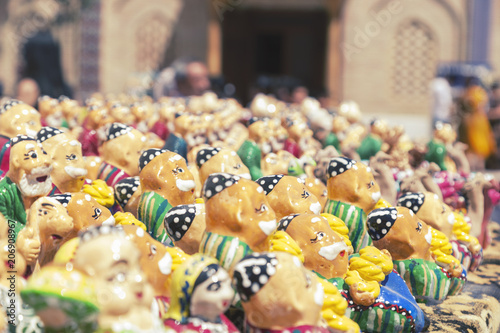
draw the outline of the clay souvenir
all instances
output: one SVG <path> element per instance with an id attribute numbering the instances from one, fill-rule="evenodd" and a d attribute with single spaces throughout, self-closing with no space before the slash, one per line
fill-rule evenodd
<path id="1" fill-rule="evenodd" d="M 388 127 L 386 123 L 381 120 L 377 119 L 370 122 L 370 132 L 365 136 L 357 150 L 358 154 L 362 160 L 368 160 L 375 155 L 381 150 L 382 146 L 384 133 L 388 131 Z"/>
<path id="2" fill-rule="evenodd" d="M 198 252 L 206 228 L 205 215 L 205 208 L 204 204 L 181 205 L 174 207 L 168 212 L 164 219 L 164 225 L 170 238 L 173 240 L 174 244 L 188 254 L 192 255 Z"/>
<path id="3" fill-rule="evenodd" d="M 284 252 L 266 253 L 251 253 L 236 264 L 233 274 L 233 282 L 240 297 L 248 326 L 249 332 L 260 332 L 264 333 L 277 332 L 329 332 L 321 317 L 324 294 L 323 288 L 311 271 L 306 270 L 298 258 Z"/>
<path id="4" fill-rule="evenodd" d="M 306 187 L 309 191 L 311 193 L 317 198 L 321 206 L 321 211 L 323 211 L 325 207 L 326 203 L 328 199 L 328 193 L 326 185 L 317 178 L 312 177 L 308 177 L 304 179 Z"/>
<path id="5" fill-rule="evenodd" d="M 78 138 L 78 140 L 82 145 L 82 152 L 84 156 L 99 156 L 99 150 L 98 152 L 99 142 L 98 132 L 104 132 L 103 127 L 114 122 L 114 118 L 110 116 L 107 108 L 99 101 L 92 101 L 90 105 L 87 106 L 88 114 L 82 125 L 83 129 Z"/>
<path id="6" fill-rule="evenodd" d="M 271 128 L 269 118 L 259 118 L 255 117 L 250 119 L 247 125 L 249 133 L 249 140 L 255 143 L 260 149 L 262 154 L 265 155 L 272 152 L 271 140 L 270 139 L 273 132 Z"/>
<path id="7" fill-rule="evenodd" d="M 315 177 L 321 180 L 325 184 L 327 184 L 328 178 L 327 172 L 330 161 L 334 158 L 339 156 L 339 154 L 335 148 L 331 146 L 328 146 L 318 151 L 314 157 L 315 163 L 316 161 L 316 166 L 313 171 Z"/>
<path id="8" fill-rule="evenodd" d="M 297 213 L 309 213 L 320 214 L 322 207 L 319 201 L 314 195 L 310 193 L 305 184 L 305 181 L 297 177 L 285 175 L 273 175 L 260 178 L 256 182 L 264 189 L 269 203 L 276 215 L 277 220 L 285 216 Z"/>
<path id="9" fill-rule="evenodd" d="M 17 248 L 27 260 L 28 265 L 34 268 L 36 264 L 43 266 L 52 261 L 56 252 L 62 244 L 63 239 L 68 239 L 68 235 L 74 230 L 73 218 L 69 216 L 67 210 L 61 203 L 54 199 L 49 197 L 42 197 L 35 201 L 30 208 L 26 227 L 19 232 L 17 242 Z"/>
<path id="10" fill-rule="evenodd" d="M 117 122 L 121 123 L 125 125 L 133 125 L 135 122 L 135 118 L 131 111 L 132 110 L 128 107 L 119 103 L 114 103 L 110 108 L 110 116 Z"/>
<path id="11" fill-rule="evenodd" d="M 257 144 L 251 140 L 245 140 L 240 147 L 237 152 L 238 155 L 241 159 L 244 165 L 249 169 L 252 180 L 256 180 L 264 175 L 261 170 L 261 151 Z"/>
<path id="12" fill-rule="evenodd" d="M 201 243 L 200 252 L 215 257 L 225 269 L 229 269 L 240 259 L 250 252 L 267 250 L 269 246 L 269 237 L 275 230 L 277 226 L 275 213 L 270 207 L 268 200 L 262 187 L 256 183 L 247 179 L 224 173 L 217 173 L 209 176 L 203 187 L 202 193 L 205 201 L 206 219 L 206 231 Z"/>
<path id="13" fill-rule="evenodd" d="M 387 161 L 391 160 L 391 156 L 390 156 L 383 152 L 378 152 L 376 155 L 370 158 L 369 166 L 371 167 L 375 180 L 380 188 L 381 194 L 383 198 L 393 205 L 397 204 L 396 203 L 397 193 L 397 185 L 395 181 L 392 169 L 387 165 Z"/>
<path id="14" fill-rule="evenodd" d="M 444 248 L 447 244 L 443 242 L 433 245 L 434 238 L 432 228 L 420 219 L 410 210 L 404 207 L 376 209 L 369 214 L 367 222 L 369 235 L 373 240 L 373 245 L 380 249 L 387 249 L 391 254 L 395 269 L 406 282 L 411 292 L 419 302 L 431 303 L 444 300 L 449 295 L 455 295 L 461 291 L 466 281 L 466 271 L 461 266 L 459 261 L 453 257 L 442 252 L 440 248 Z M 434 281 L 434 283 L 427 282 Z"/>
<path id="15" fill-rule="evenodd" d="M 142 222 L 146 224 L 148 231 L 153 238 L 163 243 L 170 243 L 163 222 L 165 215 L 172 207 L 183 204 L 192 204 L 195 202 L 194 193 L 195 184 L 193 176 L 187 167 L 185 159 L 175 153 L 166 150 L 154 149 L 148 149 L 140 157 L 139 162 L 140 174 L 139 174 L 142 192 L 138 207 L 138 219 Z"/>
<path id="16" fill-rule="evenodd" d="M 135 102 L 130 107 L 130 111 L 134 118 L 134 123 L 137 124 L 137 129 L 144 133 L 148 132 L 152 125 L 156 123 L 157 118 L 155 115 L 155 110 L 152 104 L 140 102 Z"/>
<path id="17" fill-rule="evenodd" d="M 131 240 L 127 239 L 125 232 L 118 227 L 104 225 L 92 227 L 80 234 L 78 247 L 76 249 L 72 263 L 73 267 L 82 271 L 91 277 L 95 285 L 97 302 L 100 311 L 98 320 L 100 332 L 121 332 L 138 330 L 142 332 L 162 332 L 161 324 L 151 309 L 153 298 L 153 289 L 141 271 L 140 258 L 140 252 Z"/>
<path id="18" fill-rule="evenodd" d="M 135 177 L 124 178 L 117 182 L 114 187 L 114 193 L 116 201 L 120 206 L 124 212 L 129 212 L 136 216 L 137 216 L 138 205 L 142 191 L 140 185 L 140 180 L 139 175 Z"/>
<path id="19" fill-rule="evenodd" d="M 60 239 L 59 246 L 69 240 L 77 236 L 79 232 L 86 229 L 91 226 L 105 225 L 112 226 L 115 224 L 115 220 L 108 209 L 100 204 L 93 198 L 89 194 L 81 192 L 76 192 L 74 193 L 67 193 L 54 195 L 49 197 L 56 200 L 63 205 L 62 206 L 66 208 L 69 216 L 73 219 L 73 226 L 72 230 Z"/>
<path id="20" fill-rule="evenodd" d="M 52 160 L 53 169 L 51 173 L 51 178 L 54 186 L 50 194 L 69 192 L 77 192 L 81 190 L 86 179 L 87 171 L 83 158 L 81 144 L 68 133 L 62 131 L 52 127 L 44 127 L 37 133 L 37 141 L 43 145 L 44 150 L 46 150 Z"/>
<path id="21" fill-rule="evenodd" d="M 7 219 L 16 223 L 14 228 L 16 236 L 19 232 L 26 224 L 26 212 L 35 200 L 48 194 L 52 187 L 52 183 L 50 175 L 52 169 L 51 160 L 49 156 L 37 142 L 34 138 L 22 134 L 11 139 L 9 144 L 11 148 L 11 152 L 9 164 L 9 170 L 5 177 L 0 182 L 0 213 Z"/>
<path id="22" fill-rule="evenodd" d="M 49 265 L 44 267 L 30 278 L 24 289 L 20 292 L 24 303 L 29 304 L 40 319 L 43 324 L 43 329 L 28 332 L 95 332 L 97 328 L 97 317 L 99 311 L 94 281 L 86 274 L 70 266 Z M 34 329 L 33 325 L 30 329 Z"/>
<path id="23" fill-rule="evenodd" d="M 231 279 L 229 275 L 219 264 L 215 259 L 197 253 L 184 263 L 172 274 L 171 304 L 164 321 L 167 331 L 180 332 L 203 332 L 234 333 L 239 331 L 223 314 L 229 307 L 235 295 L 231 283 Z"/>
<path id="24" fill-rule="evenodd" d="M 174 129 L 169 135 L 167 139 L 163 148 L 175 152 L 185 158 L 187 158 L 187 150 L 197 145 L 194 136 L 194 132 L 197 128 L 195 125 L 196 120 L 194 116 L 188 113 L 176 113 L 173 123 L 174 125 Z"/>
<path id="25" fill-rule="evenodd" d="M 349 237 L 353 245 L 354 251 L 357 252 L 364 247 L 371 244 L 371 239 L 366 233 L 366 214 L 372 210 L 381 197 L 380 189 L 374 178 L 370 168 L 349 158 L 343 157 L 338 157 L 331 160 L 327 170 L 328 176 L 327 188 L 328 190 L 328 200 L 325 207 L 324 212 L 341 218 L 345 223 L 349 229 Z"/>
<path id="26" fill-rule="evenodd" d="M 290 164 L 295 158 L 292 154 L 284 150 L 280 150 L 275 153 L 270 153 L 264 156 L 261 161 L 262 169 L 262 173 L 266 176 L 278 174 L 288 174 L 288 169 Z"/>
<path id="27" fill-rule="evenodd" d="M 450 124 L 441 122 L 437 122 L 435 125 L 433 138 L 427 145 L 427 152 L 425 158 L 427 161 L 436 163 L 442 171 L 447 171 L 456 172 L 456 166 L 451 158 L 447 156 L 447 151 L 446 146 L 453 143 L 456 138 L 456 134 Z"/>
<path id="28" fill-rule="evenodd" d="M 5 174 L 9 169 L 9 161 L 10 151 L 9 140 L 18 135 L 25 135 L 35 137 L 37 132 L 41 127 L 40 115 L 36 109 L 20 101 L 11 99 L 4 102 L 0 107 L 0 173 Z"/>
<path id="29" fill-rule="evenodd" d="M 238 175 L 244 178 L 251 179 L 249 169 L 245 166 L 236 152 L 228 149 L 214 148 L 205 148 L 199 150 L 196 156 L 196 163 L 199 169 L 200 181 L 202 185 L 210 174 L 220 172 Z"/>
<path id="30" fill-rule="evenodd" d="M 288 215 L 280 220 L 278 230 L 286 231 L 298 245 L 304 257 L 304 266 L 313 271 L 323 280 L 337 286 L 348 303 L 347 305 L 350 310 L 346 315 L 359 324 L 362 332 L 404 332 L 421 331 L 424 326 L 424 317 L 405 283 L 397 274 L 392 272 L 392 264 L 390 255 L 385 251 L 380 251 L 370 245 L 360 251 L 360 257 L 348 257 L 352 252 L 347 234 L 347 229 L 341 220 L 329 214 L 322 216 L 311 214 Z"/>
<path id="31" fill-rule="evenodd" d="M 285 149 L 292 153 L 298 158 L 305 154 L 310 156 L 314 156 L 322 147 L 320 143 L 313 138 L 313 132 L 308 126 L 305 120 L 287 120 L 287 129 L 289 137 L 285 145 Z M 296 145 L 293 149 L 289 147 Z"/>
<path id="32" fill-rule="evenodd" d="M 118 123 L 114 123 L 107 129 L 106 136 L 106 140 L 99 149 L 101 154 L 100 155 L 104 160 L 99 170 L 98 178 L 105 180 L 108 185 L 113 187 L 117 182 L 125 178 L 138 175 L 139 171 L 138 162 L 140 155 L 145 147 L 145 143 L 146 139 L 142 133 L 129 126 Z"/>
<path id="33" fill-rule="evenodd" d="M 40 113 L 42 121 L 44 126 L 61 127 L 69 127 L 65 121 L 61 105 L 60 107 L 58 99 L 52 98 L 46 95 L 38 98 L 38 109 Z"/>
<path id="34" fill-rule="evenodd" d="M 82 109 L 77 101 L 69 98 L 65 96 L 61 96 L 59 99 L 59 106 L 61 107 L 64 118 L 62 126 L 67 127 L 72 130 L 76 131 L 80 131 L 80 119 L 79 119 Z"/>

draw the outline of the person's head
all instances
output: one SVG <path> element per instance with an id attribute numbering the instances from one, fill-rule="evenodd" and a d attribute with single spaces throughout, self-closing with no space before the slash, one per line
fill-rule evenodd
<path id="1" fill-rule="evenodd" d="M 17 88 L 17 99 L 29 105 L 34 106 L 37 104 L 37 101 L 40 94 L 40 90 L 38 85 L 36 81 L 30 78 L 24 78 L 19 81 Z"/>
<path id="2" fill-rule="evenodd" d="M 309 96 L 309 92 L 307 88 L 304 86 L 296 86 L 292 91 L 291 97 L 292 101 L 291 100 L 292 103 L 301 104 L 303 100 Z"/>
<path id="3" fill-rule="evenodd" d="M 50 192 L 52 185 L 50 174 L 52 170 L 51 158 L 37 142 L 34 138 L 22 135 L 18 135 L 10 140 L 11 151 L 10 153 L 9 170 L 7 175 L 13 182 L 17 184 L 23 196 L 28 197 L 37 197 L 46 195 Z"/>
<path id="4" fill-rule="evenodd" d="M 172 66 L 175 70 L 175 78 L 179 92 L 185 96 L 197 95 L 196 96 L 202 95 L 206 91 L 210 89 L 210 83 L 208 75 L 208 69 L 204 63 L 194 58 L 187 58 L 185 59 L 180 59 L 174 62 Z"/>

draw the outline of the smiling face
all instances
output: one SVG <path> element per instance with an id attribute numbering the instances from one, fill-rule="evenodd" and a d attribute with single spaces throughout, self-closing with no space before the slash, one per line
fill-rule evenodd
<path id="1" fill-rule="evenodd" d="M 297 215 L 286 227 L 286 232 L 297 242 L 303 253 L 305 259 L 304 266 L 317 272 L 328 279 L 336 277 L 344 277 L 348 268 L 348 248 L 341 236 L 331 229 L 326 219 L 320 215 L 306 214 Z M 280 221 L 280 226 L 284 223 Z"/>
<path id="2" fill-rule="evenodd" d="M 170 151 L 166 151 L 153 158 L 142 170 L 139 174 L 143 193 L 150 191 L 157 193 L 167 200 L 173 207 L 181 204 L 189 204 L 194 203 L 194 194 L 195 184 L 193 175 L 188 169 L 185 160 L 179 155 Z"/>
<path id="3" fill-rule="evenodd" d="M 367 224 L 370 232 L 370 226 L 383 226 L 379 234 L 384 236 L 378 240 L 372 237 L 373 241 L 373 245 L 379 249 L 386 249 L 391 253 L 393 260 L 405 260 L 413 258 L 418 258 L 428 260 L 432 260 L 430 251 L 432 238 L 431 230 L 427 224 L 421 220 L 410 210 L 404 207 L 399 207 L 395 208 L 385 208 L 374 210 L 368 217 Z M 393 226 L 386 228 L 385 226 L 388 222 Z M 385 214 L 388 210 L 392 213 Z"/>
<path id="4" fill-rule="evenodd" d="M 270 207 L 263 189 L 253 181 L 242 178 L 237 183 L 224 189 L 206 201 L 205 207 L 206 211 L 206 230 L 218 234 L 238 237 L 244 242 L 249 245 L 252 250 L 256 250 L 267 247 L 266 239 L 277 227 L 275 212 Z"/>
<path id="5" fill-rule="evenodd" d="M 291 214 L 302 213 L 308 213 L 319 214 L 321 211 L 321 205 L 316 197 L 312 195 L 305 185 L 303 180 L 299 178 L 291 176 L 283 176 L 274 186 L 267 196 L 268 200 L 278 219 Z M 262 187 L 267 186 L 257 181 Z"/>
<path id="6" fill-rule="evenodd" d="M 328 196 L 329 199 L 348 203 L 356 206 L 362 209 L 367 213 L 372 210 L 375 205 L 381 197 L 380 188 L 376 182 L 370 168 L 365 166 L 363 163 L 355 163 L 346 171 L 344 170 L 340 173 L 330 177 L 327 182 Z M 334 159 L 329 163 L 340 163 L 334 161 Z M 336 165 L 337 171 L 340 165 Z"/>
<path id="7" fill-rule="evenodd" d="M 190 311 L 190 315 L 204 318 L 209 320 L 212 322 L 216 322 L 217 318 L 228 309 L 234 296 L 234 292 L 231 285 L 231 280 L 228 274 L 224 269 L 217 265 L 213 265 L 219 268 L 217 271 L 211 275 L 206 280 L 195 286 L 191 298 Z"/>
<path id="8" fill-rule="evenodd" d="M 111 316 L 116 317 L 127 314 L 131 311 L 135 311 L 136 307 L 150 307 L 152 301 L 153 295 L 151 286 L 146 281 L 144 276 L 141 271 L 140 261 L 140 254 L 138 250 L 131 241 L 122 236 L 110 234 L 112 235 L 100 235 L 95 238 L 80 244 L 75 253 L 74 262 L 75 268 L 80 269 L 92 276 L 96 284 L 97 296 L 101 316 Z"/>
<path id="9" fill-rule="evenodd" d="M 0 116 L 0 134 L 11 138 L 17 135 L 28 135 L 34 137 L 36 137 L 37 132 L 41 129 L 40 114 L 37 110 L 26 104 L 22 103 L 13 106 Z"/>
<path id="10" fill-rule="evenodd" d="M 11 149 L 9 170 L 8 175 L 11 180 L 18 185 L 21 192 L 24 197 L 33 197 L 44 196 L 50 192 L 52 185 L 50 174 L 52 170 L 51 160 L 49 156 L 35 140 L 23 140 L 13 144 Z M 20 139 L 18 137 L 11 140 Z"/>

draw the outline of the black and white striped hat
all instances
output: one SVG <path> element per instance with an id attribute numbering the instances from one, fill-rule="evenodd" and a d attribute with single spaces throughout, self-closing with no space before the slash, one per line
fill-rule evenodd
<path id="1" fill-rule="evenodd" d="M 398 205 L 404 207 L 405 207 L 411 210 L 415 213 L 417 213 L 423 204 L 425 200 L 425 195 L 422 193 L 405 193 L 405 194 L 401 196 L 398 200 Z"/>
<path id="2" fill-rule="evenodd" d="M 337 176 L 350 169 L 356 164 L 356 161 L 348 158 L 346 157 L 336 157 L 332 159 L 331 159 L 327 170 L 328 178 Z"/>
<path id="3" fill-rule="evenodd" d="M 392 207 L 386 208 L 381 208 L 373 210 L 367 217 L 367 222 L 368 232 L 370 236 L 374 241 L 382 239 L 389 231 L 396 221 L 398 212 L 396 208 Z"/>
<path id="4" fill-rule="evenodd" d="M 242 177 L 226 173 L 214 173 L 209 176 L 203 185 L 202 194 L 206 200 L 208 200 L 223 190 L 237 183 Z"/>
<path id="5" fill-rule="evenodd" d="M 194 220 L 196 215 L 196 204 L 189 204 L 187 205 L 181 205 L 173 207 L 167 214 L 164 219 L 164 225 L 166 229 L 169 236 L 175 241 L 180 241 L 187 231 L 188 231 Z"/>
<path id="6" fill-rule="evenodd" d="M 284 176 L 283 174 L 278 174 L 280 175 L 271 175 L 262 177 L 255 181 L 264 189 L 264 190 L 267 196 L 270 192 L 271 192 L 278 183 Z"/>
<path id="7" fill-rule="evenodd" d="M 142 153 L 139 159 L 139 167 L 142 172 L 143 168 L 157 156 L 158 156 L 168 151 L 169 150 L 163 149 L 152 148 L 147 150 Z"/>
<path id="8" fill-rule="evenodd" d="M 276 267 L 278 264 L 278 259 L 276 258 L 276 254 L 263 252 L 265 253 L 253 253 L 246 256 L 235 265 L 233 276 L 233 284 L 236 288 L 237 291 L 243 302 L 248 302 L 252 296 L 256 294 L 269 280 L 276 272 Z"/>
<path id="9" fill-rule="evenodd" d="M 126 206 L 129 200 L 136 191 L 137 191 L 140 184 L 140 179 L 138 175 L 134 177 L 128 177 L 121 180 L 115 184 L 114 189 L 115 194 L 115 198 L 119 205 L 123 208 Z"/>
<path id="10" fill-rule="evenodd" d="M 52 127 L 43 127 L 37 134 L 37 138 L 36 138 L 39 143 L 43 143 L 46 140 L 54 136 L 64 133 L 64 132 L 56 128 Z"/>
<path id="11" fill-rule="evenodd" d="M 215 147 L 217 148 L 211 147 L 207 148 L 206 148 L 199 150 L 196 157 L 196 161 L 198 168 L 202 168 L 200 167 L 211 158 L 217 154 L 221 149 L 222 148 Z"/>

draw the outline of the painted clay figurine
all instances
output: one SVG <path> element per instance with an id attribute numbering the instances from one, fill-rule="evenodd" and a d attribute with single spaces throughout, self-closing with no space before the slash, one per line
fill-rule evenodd
<path id="1" fill-rule="evenodd" d="M 206 148 L 199 150 L 196 156 L 196 163 L 199 169 L 200 181 L 203 185 L 210 174 L 220 172 L 238 175 L 244 178 L 251 179 L 249 169 L 245 166 L 236 152 L 228 149 L 214 148 Z"/>
<path id="2" fill-rule="evenodd" d="M 195 254 L 173 272 L 171 291 L 171 304 L 164 321 L 167 331 L 180 332 L 200 332 L 235 333 L 239 331 L 223 314 L 229 307 L 235 295 L 231 283 L 231 279 L 229 275 L 219 264 L 215 259 L 199 254 Z"/>
<path id="3" fill-rule="evenodd" d="M 140 180 L 139 176 L 124 178 L 117 182 L 114 187 L 114 193 L 116 202 L 118 203 L 124 212 L 129 212 L 137 217 L 137 213 L 140 196 L 142 192 L 140 185 Z"/>
<path id="4" fill-rule="evenodd" d="M 371 244 L 371 239 L 366 233 L 366 216 L 375 206 L 381 197 L 380 189 L 374 178 L 370 168 L 349 158 L 343 157 L 338 157 L 331 160 L 327 170 L 328 176 L 327 189 L 328 187 L 328 200 L 325 207 L 324 212 L 341 218 L 345 223 L 349 229 L 349 237 L 353 245 L 354 252 L 357 252 L 364 247 Z"/>
<path id="5" fill-rule="evenodd" d="M 197 203 L 198 204 L 180 205 L 172 208 L 167 214 L 164 219 L 164 225 L 170 238 L 173 240 L 174 244 L 188 254 L 193 255 L 199 251 L 200 245 L 206 229 L 205 215 L 205 205 Z"/>
<path id="6" fill-rule="evenodd" d="M 192 204 L 195 202 L 194 193 L 195 186 L 194 177 L 188 169 L 184 158 L 177 154 L 169 151 L 151 148 L 145 151 L 139 159 L 140 177 L 142 192 L 138 207 L 138 219 L 146 225 L 148 230 L 152 237 L 163 243 L 170 243 L 163 222 L 165 215 L 172 207 L 183 204 Z"/>
<path id="7" fill-rule="evenodd" d="M 205 200 L 206 220 L 206 231 L 201 243 L 200 252 L 215 257 L 225 269 L 229 269 L 240 259 L 250 252 L 267 250 L 269 246 L 269 237 L 275 230 L 277 226 L 275 213 L 270 206 L 264 191 L 262 187 L 253 181 L 233 175 L 222 173 L 217 173 L 209 176 L 204 185 L 202 193 Z"/>

